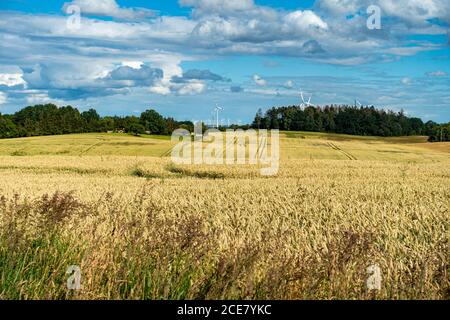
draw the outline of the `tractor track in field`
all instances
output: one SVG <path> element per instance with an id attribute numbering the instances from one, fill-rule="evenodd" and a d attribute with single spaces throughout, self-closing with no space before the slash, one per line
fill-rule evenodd
<path id="1" fill-rule="evenodd" d="M 268 144 L 267 137 L 265 137 L 261 139 L 258 139 L 259 144 L 258 142 L 257 154 L 259 159 L 261 159 L 263 154 L 263 153 L 267 147 Z"/>
<path id="2" fill-rule="evenodd" d="M 170 156 L 172 152 L 172 151 L 176 146 L 178 144 L 174 144 L 174 145 L 160 155 L 160 158 L 164 158 Z M 184 145 L 183 146 L 184 148 Z"/>
<path id="3" fill-rule="evenodd" d="M 105 141 L 105 139 L 100 138 L 100 141 L 97 142 L 91 145 L 84 150 L 81 151 L 79 155 L 80 156 L 82 156 L 89 151 L 95 147 L 99 145 Z"/>
<path id="4" fill-rule="evenodd" d="M 178 144 L 176 144 L 172 146 L 167 150 L 160 155 L 160 158 L 164 158 L 170 156 L 172 152 L 172 151 L 175 147 Z"/>
<path id="5" fill-rule="evenodd" d="M 163 158 L 166 157 L 170 155 L 174 147 L 175 146 L 171 147 L 159 156 L 161 157 L 159 158 Z"/>
<path id="6" fill-rule="evenodd" d="M 331 142 L 327 142 L 328 146 L 332 148 L 332 149 L 340 152 L 346 156 L 349 160 L 357 160 L 357 158 L 348 152 L 342 149 L 338 146 L 335 144 Z"/>

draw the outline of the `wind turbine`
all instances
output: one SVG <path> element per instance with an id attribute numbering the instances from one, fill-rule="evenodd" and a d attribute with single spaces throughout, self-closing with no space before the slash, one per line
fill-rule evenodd
<path id="1" fill-rule="evenodd" d="M 362 107 L 362 104 L 359 102 L 360 101 L 355 99 L 355 107 L 360 106 L 358 107 Z"/>
<path id="2" fill-rule="evenodd" d="M 307 102 L 305 101 L 304 96 L 302 91 L 300 91 L 300 94 L 302 102 L 300 105 L 301 108 L 306 107 L 310 107 L 308 106 L 314 107 L 315 105 L 310 103 L 312 97 L 312 93 Z"/>
<path id="3" fill-rule="evenodd" d="M 215 106 L 214 110 L 216 113 L 216 127 L 218 130 L 219 126 L 219 112 L 225 110 L 221 107 L 217 105 L 219 104 L 216 104 L 216 108 Z"/>

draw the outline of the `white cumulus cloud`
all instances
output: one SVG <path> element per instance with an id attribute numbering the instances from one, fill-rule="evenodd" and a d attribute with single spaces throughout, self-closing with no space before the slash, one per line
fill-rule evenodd
<path id="1" fill-rule="evenodd" d="M 262 78 L 258 75 L 255 74 L 253 77 L 254 82 L 259 86 L 265 86 L 267 85 L 267 81 L 266 80 Z"/>
<path id="2" fill-rule="evenodd" d="M 412 82 L 411 78 L 407 77 L 405 77 L 401 79 L 401 83 L 405 85 L 410 85 Z"/>
<path id="3" fill-rule="evenodd" d="M 5 93 L 1 92 L 0 93 L 0 105 L 4 104 L 5 102 L 6 104 L 7 99 L 7 95 Z"/>
<path id="4" fill-rule="evenodd" d="M 143 61 L 123 61 L 122 64 L 122 66 L 126 66 L 136 69 L 140 69 L 144 63 Z"/>
<path id="5" fill-rule="evenodd" d="M 29 95 L 28 95 L 26 99 L 27 101 L 30 105 L 41 104 L 49 103 L 53 101 L 46 93 L 34 93 Z"/>
<path id="6" fill-rule="evenodd" d="M 0 73 L 0 85 L 4 85 L 10 87 L 18 85 L 21 85 L 26 83 L 23 79 L 21 73 L 9 74 L 4 73 Z"/>
<path id="7" fill-rule="evenodd" d="M 291 80 L 287 80 L 283 85 L 285 88 L 289 89 L 293 88 L 294 84 L 295 83 Z"/>
<path id="8" fill-rule="evenodd" d="M 193 7 L 197 14 L 225 13 L 231 13 L 240 11 L 249 10 L 254 8 L 254 1 L 252 0 L 198 0 L 180 0 L 179 2 L 182 6 L 186 6 Z"/>
<path id="9" fill-rule="evenodd" d="M 188 82 L 180 85 L 179 84 L 173 85 L 173 89 L 175 90 L 177 94 L 182 95 L 194 95 L 203 93 L 206 89 L 206 84 L 201 81 L 192 80 Z"/>
<path id="10" fill-rule="evenodd" d="M 357 0 L 318 0 L 315 5 L 320 9 L 328 12 L 333 15 L 344 15 L 354 13 L 363 5 L 365 1 Z"/>
<path id="11" fill-rule="evenodd" d="M 297 10 L 286 15 L 284 20 L 288 28 L 292 28 L 292 30 L 300 31 L 304 31 L 309 28 L 313 27 L 321 29 L 327 29 L 328 27 L 327 23 L 323 21 L 320 17 L 310 10 L 300 11 L 302 10 Z"/>
<path id="12" fill-rule="evenodd" d="M 67 12 L 68 7 L 72 5 L 77 6 L 81 9 L 81 14 L 114 17 L 122 19 L 141 19 L 147 17 L 152 17 L 156 15 L 154 11 L 142 8 L 121 8 L 115 0 L 74 0 L 71 2 L 66 2 L 63 7 L 63 11 Z"/>
<path id="13" fill-rule="evenodd" d="M 446 72 L 438 70 L 439 71 L 428 72 L 427 75 L 431 77 L 446 77 L 448 74 Z"/>

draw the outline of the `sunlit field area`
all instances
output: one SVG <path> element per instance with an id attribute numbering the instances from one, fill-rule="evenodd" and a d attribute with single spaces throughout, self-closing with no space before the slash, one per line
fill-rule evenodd
<path id="1" fill-rule="evenodd" d="M 449 260 L 450 149 L 450 143 L 427 143 L 427 137 L 378 138 L 302 132 L 280 133 L 281 159 L 279 173 L 274 176 L 261 176 L 257 167 L 248 165 L 181 165 L 172 163 L 170 155 L 174 144 L 168 137 L 143 135 L 138 137 L 122 134 L 84 134 L 0 140 L 0 299 L 450 299 Z M 81 273 L 81 289 L 72 291 L 67 288 L 67 267 L 79 266 Z M 382 273 L 380 290 L 368 290 L 366 283 L 369 275 L 367 268 L 376 265 Z"/>

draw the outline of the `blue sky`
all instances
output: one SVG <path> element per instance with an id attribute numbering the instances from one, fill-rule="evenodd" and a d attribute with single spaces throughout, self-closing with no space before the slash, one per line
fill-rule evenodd
<path id="1" fill-rule="evenodd" d="M 137 114 L 151 107 L 165 115 L 181 119 L 210 121 L 216 102 L 224 107 L 222 122 L 245 123 L 251 120 L 258 108 L 300 104 L 300 90 L 316 105 L 354 103 L 355 99 L 366 105 L 404 111 L 409 115 L 440 122 L 450 121 L 450 53 L 449 41 L 450 2 L 446 0 L 395 0 L 318 0 L 314 1 L 274 0 L 166 0 L 162 1 L 134 0 L 82 0 L 64 1 L 10 0 L 0 2 L 0 113 L 11 113 L 29 105 L 52 102 L 60 106 L 70 104 L 82 110 L 94 107 L 103 115 Z M 370 30 L 367 26 L 369 4 L 380 8 L 381 29 Z M 80 10 L 80 19 L 67 10 L 73 8 Z"/>

